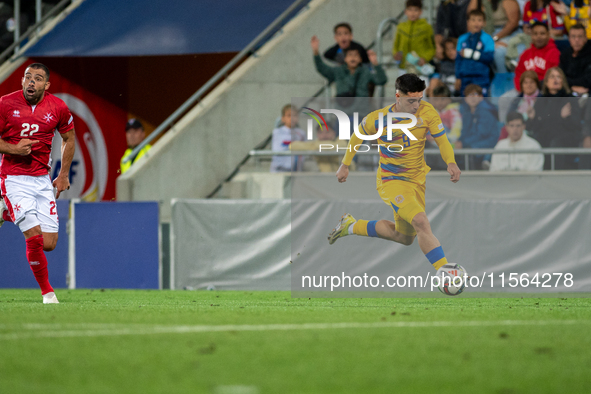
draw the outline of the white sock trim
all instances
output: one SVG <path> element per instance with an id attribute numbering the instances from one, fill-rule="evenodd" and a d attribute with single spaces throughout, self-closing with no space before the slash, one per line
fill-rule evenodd
<path id="1" fill-rule="evenodd" d="M 352 223 L 348 228 L 348 235 L 350 235 L 354 234 L 353 231 L 353 227 L 356 222 Z"/>

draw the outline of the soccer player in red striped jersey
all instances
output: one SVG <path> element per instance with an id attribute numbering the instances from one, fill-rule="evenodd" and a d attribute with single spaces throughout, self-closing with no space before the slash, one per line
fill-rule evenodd
<path id="1" fill-rule="evenodd" d="M 57 243 L 59 230 L 56 202 L 59 195 L 70 187 L 69 172 L 75 149 L 75 134 L 73 118 L 67 106 L 62 100 L 47 92 L 50 86 L 50 73 L 47 67 L 40 63 L 33 63 L 26 68 L 22 83 L 22 90 L 0 97 L 0 152 L 3 156 L 0 166 L 0 227 L 6 220 L 15 223 L 23 233 L 26 240 L 26 257 L 40 287 L 44 303 L 59 303 L 49 282 L 46 257 L 44 252 L 53 250 Z M 50 177 L 52 140 L 56 130 L 62 136 L 61 153 L 61 169 L 53 183 Z"/>

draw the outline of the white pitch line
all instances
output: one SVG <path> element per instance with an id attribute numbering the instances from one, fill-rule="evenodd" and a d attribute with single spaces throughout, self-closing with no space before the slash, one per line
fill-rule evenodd
<path id="1" fill-rule="evenodd" d="M 55 323 L 17 323 L 15 324 L 0 324 L 0 330 L 40 330 L 63 329 L 77 329 L 75 328 L 84 329 L 111 329 L 118 326 L 123 327 L 129 327 L 133 325 L 129 323 Z M 146 326 L 154 326 L 152 325 L 143 325 Z"/>
<path id="2" fill-rule="evenodd" d="M 246 325 L 190 325 L 168 326 L 154 326 L 140 325 L 121 328 L 121 324 L 114 324 L 111 329 L 76 330 L 46 331 L 53 328 L 37 325 L 39 330 L 45 331 L 5 333 L 0 334 L 0 340 L 15 340 L 33 338 L 57 338 L 111 336 L 197 333 L 215 332 L 264 331 L 307 330 L 344 329 L 406 328 L 455 327 L 515 326 L 534 325 L 538 326 L 549 325 L 566 325 L 591 324 L 591 320 L 547 320 L 535 321 L 513 320 L 505 320 L 501 321 L 446 321 L 424 322 L 387 322 L 365 323 L 322 323 L 288 324 Z"/>

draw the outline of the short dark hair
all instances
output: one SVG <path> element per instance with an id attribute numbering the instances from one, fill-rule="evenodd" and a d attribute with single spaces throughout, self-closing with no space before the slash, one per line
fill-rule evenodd
<path id="1" fill-rule="evenodd" d="M 473 93 L 477 93 L 478 95 L 483 96 L 483 90 L 481 86 L 474 84 L 469 84 L 464 90 L 464 96 L 467 96 Z"/>
<path id="2" fill-rule="evenodd" d="M 426 89 L 426 85 L 424 81 L 419 77 L 415 74 L 411 73 L 407 73 L 402 75 L 396 79 L 395 86 L 396 90 L 402 92 L 403 94 L 407 94 L 410 92 L 422 92 Z"/>
<path id="3" fill-rule="evenodd" d="M 455 48 L 457 45 L 457 38 L 449 37 L 445 39 L 441 42 L 441 44 L 445 49 L 445 45 L 449 43 L 453 44 Z"/>
<path id="4" fill-rule="evenodd" d="M 506 118 L 506 123 L 508 123 L 515 120 L 521 120 L 523 124 L 525 121 L 523 116 L 521 113 L 514 111 L 513 111 L 509 113 L 508 114 Z"/>
<path id="5" fill-rule="evenodd" d="M 586 31 L 586 27 L 582 24 L 581 23 L 577 23 L 570 27 L 569 32 L 573 30 L 581 30 Z"/>
<path id="6" fill-rule="evenodd" d="M 405 4 L 405 8 L 414 7 L 418 7 L 419 9 L 423 9 L 423 7 L 422 0 L 407 0 Z"/>
<path id="7" fill-rule="evenodd" d="M 449 88 L 445 85 L 443 84 L 438 86 L 433 89 L 433 97 L 451 97 L 451 92 Z"/>
<path id="8" fill-rule="evenodd" d="M 50 76 L 50 72 L 48 68 L 44 64 L 40 63 L 33 63 L 29 65 L 28 65 L 26 69 L 31 68 L 35 69 L 39 69 L 43 70 L 46 74 L 46 80 L 49 81 Z"/>
<path id="9" fill-rule="evenodd" d="M 545 31 L 549 31 L 548 25 L 546 23 L 539 21 L 536 20 L 535 22 L 529 24 L 531 25 L 532 31 L 535 27 L 540 26 L 544 27 L 547 30 Z"/>
<path id="10" fill-rule="evenodd" d="M 342 22 L 334 26 L 333 31 L 336 34 L 338 28 L 344 27 L 349 30 L 350 33 L 352 33 L 352 28 L 350 24 L 346 22 Z"/>
<path id="11" fill-rule="evenodd" d="M 468 19 L 473 16 L 482 17 L 485 22 L 486 20 L 486 16 L 484 12 L 478 9 L 474 9 L 468 13 L 467 18 Z"/>
<path id="12" fill-rule="evenodd" d="M 449 59 L 447 60 L 455 61 L 455 57 L 454 59 L 450 59 L 448 58 L 446 52 L 445 54 L 446 45 L 451 43 L 453 45 L 454 49 L 457 47 L 457 39 L 452 37 L 448 37 L 442 41 L 441 45 L 443 49 L 444 59 Z"/>
<path id="13" fill-rule="evenodd" d="M 350 47 L 343 50 L 343 55 L 345 56 L 350 52 L 354 51 L 361 55 L 361 54 L 358 48 L 352 47 Z"/>

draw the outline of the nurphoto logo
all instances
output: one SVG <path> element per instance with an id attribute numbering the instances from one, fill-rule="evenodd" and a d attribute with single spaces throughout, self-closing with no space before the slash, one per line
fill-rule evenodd
<path id="1" fill-rule="evenodd" d="M 387 141 L 393 141 L 393 130 L 400 130 L 411 140 L 416 141 L 417 139 L 409 130 L 417 125 L 417 118 L 412 114 L 408 113 L 388 112 L 386 116 L 379 112 L 379 119 L 375 121 L 376 134 L 362 134 L 357 127 L 353 127 L 354 134 L 363 141 L 374 141 L 382 137 L 385 123 L 387 132 Z M 312 118 L 307 121 L 307 139 L 310 140 L 314 139 L 313 127 L 315 121 L 321 129 L 328 128 L 328 124 L 322 114 L 330 113 L 336 116 L 338 123 L 338 139 L 343 140 L 350 140 L 351 134 L 351 122 L 349 117 L 345 112 L 335 109 L 321 109 L 320 112 L 308 107 L 302 107 L 310 112 L 304 112 Z M 381 145 L 391 152 L 402 152 L 403 146 L 398 144 Z M 337 153 L 340 146 L 328 143 L 326 144 L 320 144 L 319 151 L 336 149 Z M 359 144 L 350 148 L 356 151 L 369 151 L 371 146 L 364 144 Z M 359 116 L 358 112 L 353 112 L 353 121 L 354 125 L 359 125 Z M 403 120 L 411 119 L 410 123 L 399 123 Z M 365 126 L 367 117 L 362 120 L 362 125 Z M 369 144 L 372 146 L 381 147 L 377 144 Z M 349 149 L 349 147 L 345 148 L 340 148 L 344 150 Z"/>

